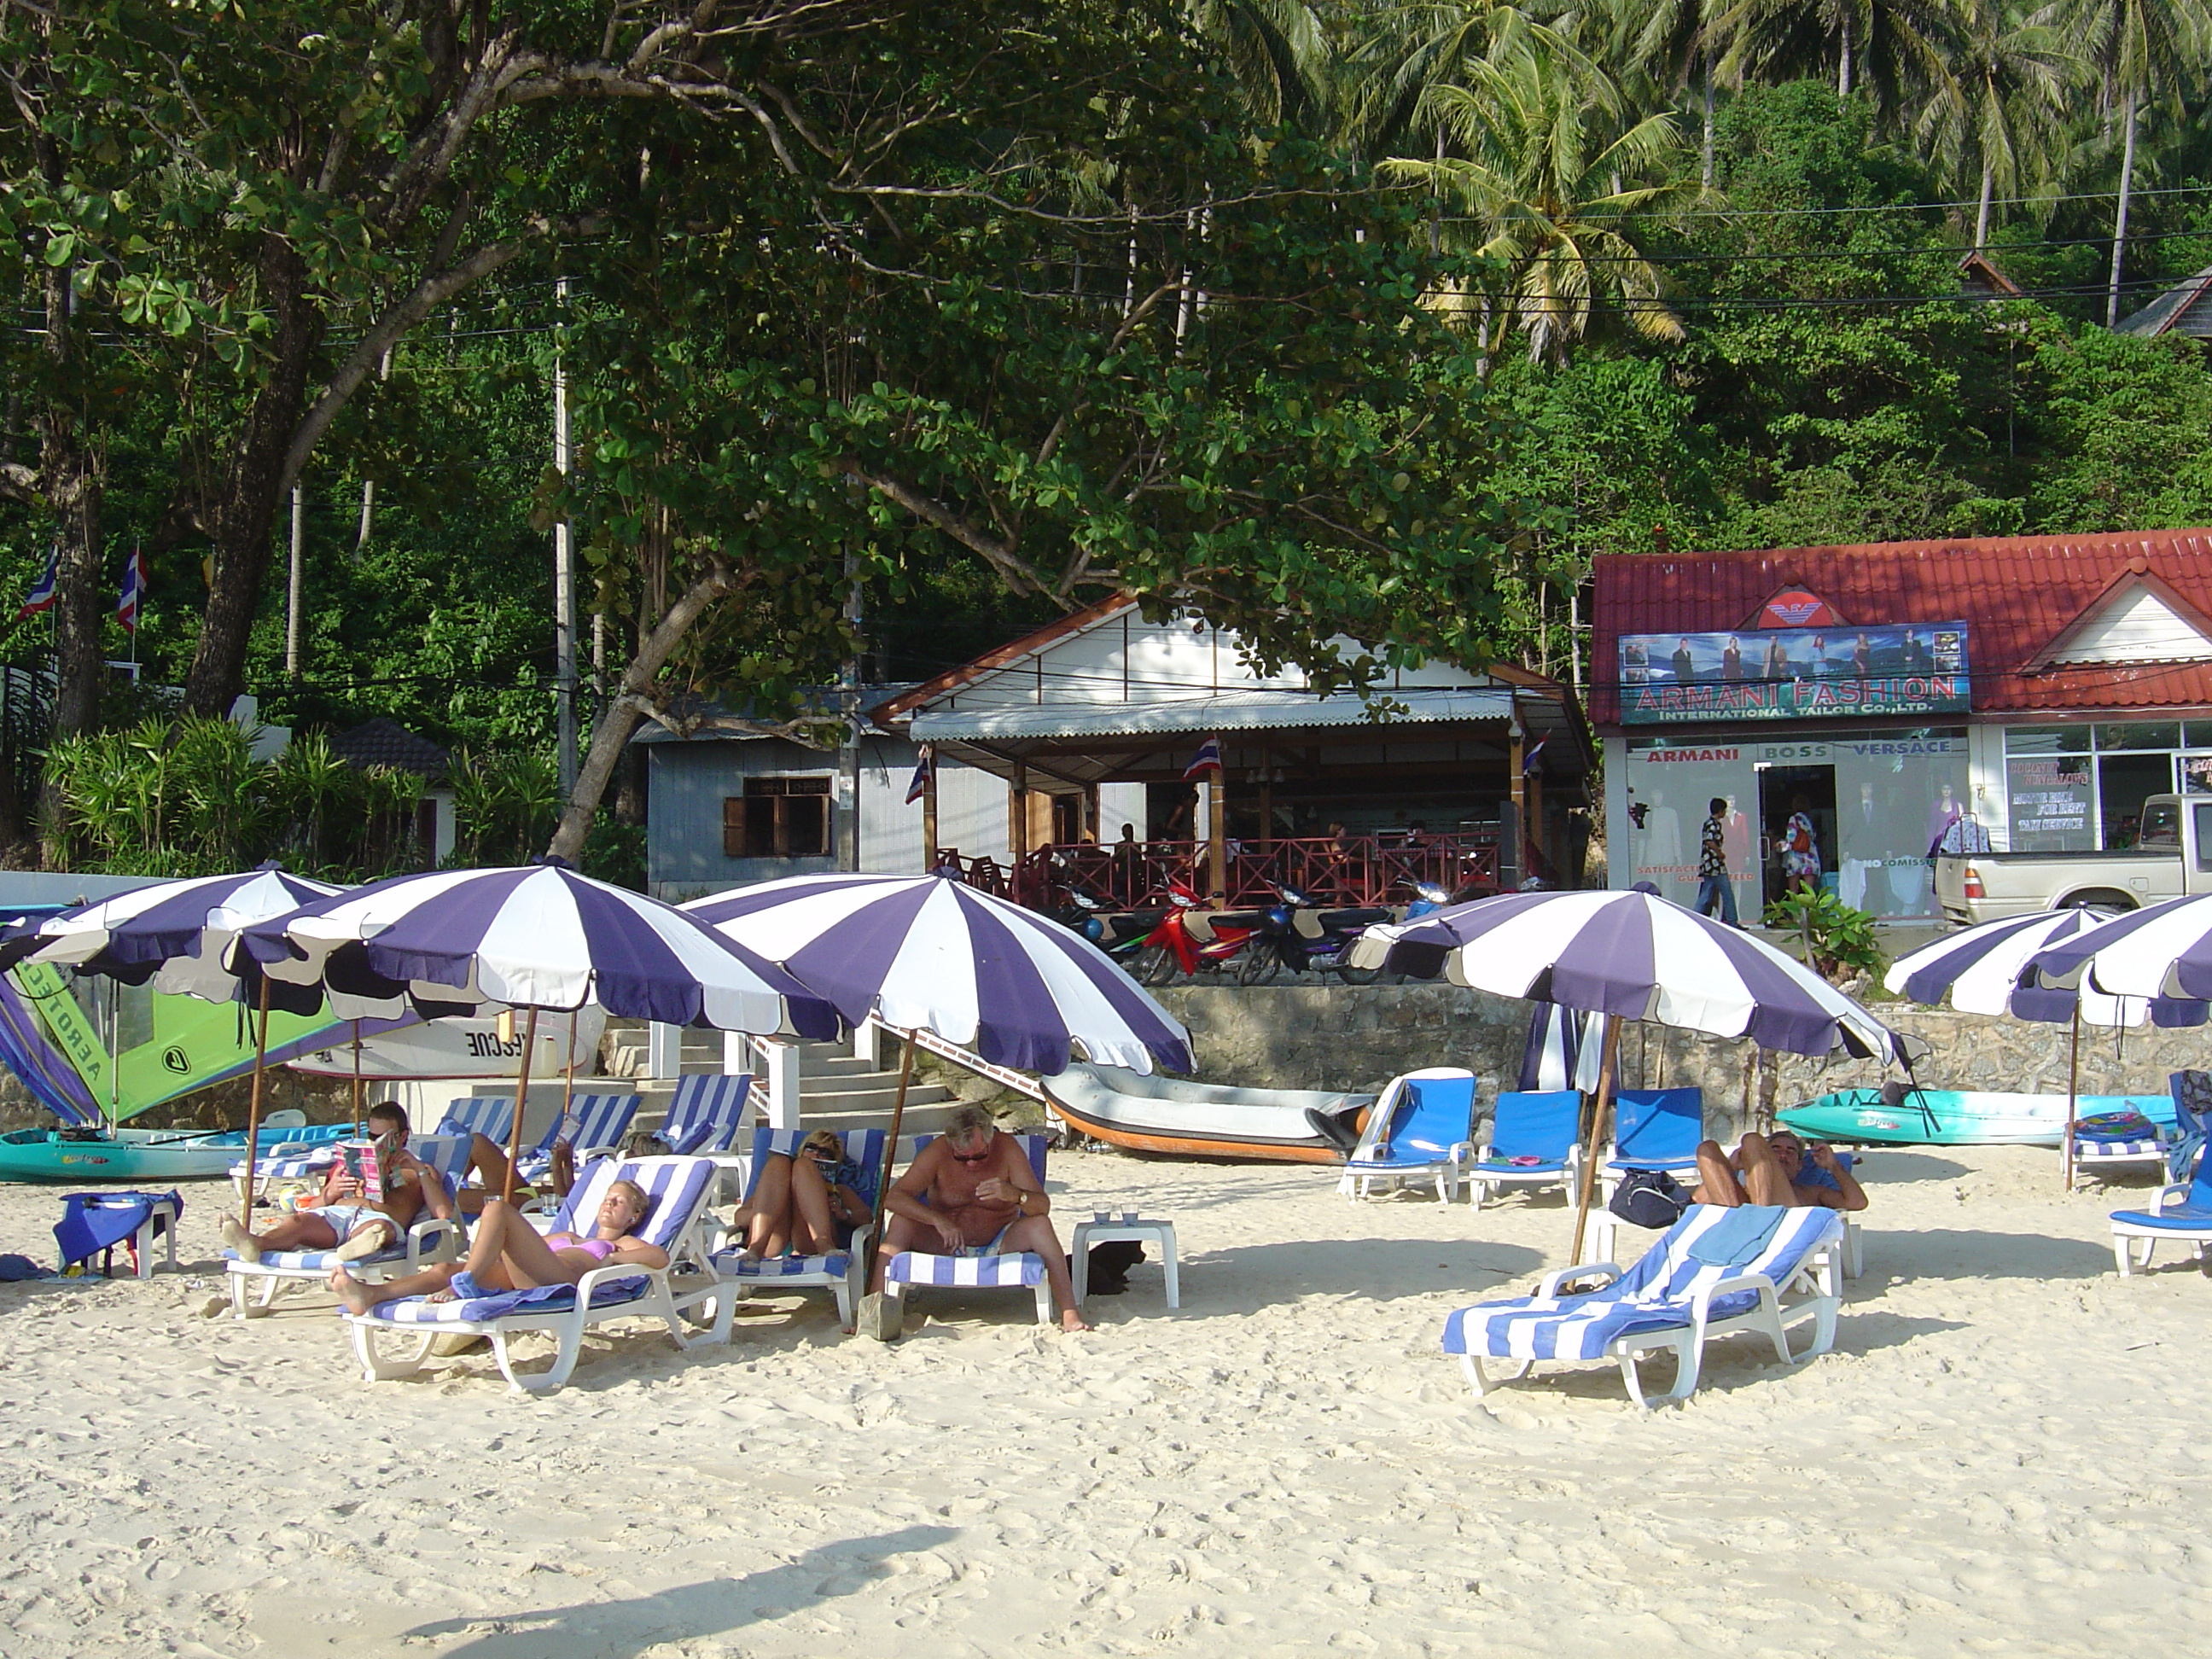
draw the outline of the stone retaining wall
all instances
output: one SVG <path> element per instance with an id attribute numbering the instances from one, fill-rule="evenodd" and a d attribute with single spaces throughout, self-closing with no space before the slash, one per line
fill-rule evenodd
<path id="1" fill-rule="evenodd" d="M 1484 1100 L 1517 1080 L 1530 1010 L 1527 1003 L 1438 983 L 1356 988 L 1327 984 L 1294 987 L 1170 987 L 1157 994 L 1191 1029 L 1202 1080 L 1250 1086 L 1374 1091 L 1399 1072 L 1426 1066 L 1462 1066 L 1479 1073 Z M 1623 1034 L 1622 1081 L 1628 1086 L 1697 1085 L 1705 1089 L 1710 1127 L 1733 1131 L 1745 1121 L 1757 1090 L 1784 1107 L 1834 1090 L 1880 1084 L 1881 1070 L 1870 1062 L 1838 1060 L 1826 1063 L 1770 1052 L 1759 1060 L 1752 1044 L 1637 1025 Z M 1929 1087 L 2063 1093 L 2067 1087 L 2069 1028 L 1882 1003 L 1875 1011 L 1895 1028 L 1925 1039 L 1934 1052 L 1918 1075 Z M 2212 1030 L 2096 1032 L 2085 1028 L 2080 1049 L 2082 1093 L 2164 1092 L 2170 1071 L 2212 1066 Z"/>

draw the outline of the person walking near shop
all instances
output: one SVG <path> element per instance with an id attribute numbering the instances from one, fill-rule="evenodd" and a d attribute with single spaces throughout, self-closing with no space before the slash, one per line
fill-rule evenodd
<path id="1" fill-rule="evenodd" d="M 1808 799 L 1802 793 L 1792 798 L 1791 813 L 1776 845 L 1783 859 L 1785 890 L 1817 892 L 1820 887 L 1822 869 L 1814 822 Z"/>
<path id="2" fill-rule="evenodd" d="M 1728 801 L 1720 796 L 1709 799 L 1709 815 L 1703 823 L 1698 868 L 1699 887 L 1696 908 L 1700 915 L 1717 916 L 1725 926 L 1740 927 L 1726 851 Z"/>

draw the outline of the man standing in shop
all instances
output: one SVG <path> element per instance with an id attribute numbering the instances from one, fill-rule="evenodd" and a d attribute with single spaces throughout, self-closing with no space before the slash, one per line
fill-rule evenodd
<path id="1" fill-rule="evenodd" d="M 1696 908 L 1701 915 L 1717 915 L 1725 926 L 1740 926 L 1726 854 L 1728 800 L 1717 796 L 1709 799 L 1709 812 L 1702 828 L 1698 867 L 1699 888 Z"/>

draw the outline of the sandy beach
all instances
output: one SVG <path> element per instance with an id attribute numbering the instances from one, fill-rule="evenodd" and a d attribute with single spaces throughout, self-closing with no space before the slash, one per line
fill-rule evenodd
<path id="1" fill-rule="evenodd" d="M 839 1336 L 826 1296 L 750 1303 L 732 1346 L 681 1354 L 640 1324 L 592 1341 L 572 1387 L 545 1401 L 511 1397 L 482 1353 L 402 1383 L 362 1383 L 326 1296 L 299 1296 L 254 1324 L 207 1318 L 218 1188 L 188 1190 L 187 1275 L 0 1286 L 1 1653 L 824 1658 L 855 1653 L 2088 1654 L 2191 1627 L 2212 1590 L 2212 1552 L 2193 1535 L 2212 1492 L 2199 1401 L 2212 1364 L 2212 1285 L 2187 1265 L 2121 1282 L 2105 1239 L 2114 1194 L 2059 1196 L 2048 1151 L 1947 1149 L 1870 1154 L 1866 1276 L 1850 1285 L 1836 1352 L 1786 1371 L 1743 1339 L 1718 1347 L 1687 1407 L 1637 1413 L 1610 1366 L 1548 1370 L 1481 1406 L 1437 1347 L 1444 1313 L 1564 1261 L 1569 1220 L 1555 1197 L 1475 1212 L 1407 1199 L 1352 1206 L 1318 1168 L 1154 1164 L 1103 1154 L 1057 1154 L 1051 1180 L 1064 1225 L 1109 1204 L 1175 1218 L 1186 1260 L 1181 1312 L 1166 1311 L 1155 1265 L 1092 1308 L 1098 1332 L 1069 1338 L 1030 1325 L 1026 1297 L 926 1297 L 927 1321 L 892 1348 Z M 55 1192 L 0 1188 L 0 1248 L 52 1260 Z"/>

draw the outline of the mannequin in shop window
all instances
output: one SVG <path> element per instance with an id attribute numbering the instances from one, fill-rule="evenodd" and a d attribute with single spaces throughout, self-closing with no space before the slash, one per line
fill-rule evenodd
<path id="1" fill-rule="evenodd" d="M 1802 793 L 1792 797 L 1790 815 L 1776 845 L 1783 858 L 1785 891 L 1817 893 L 1820 890 L 1822 868 L 1814 821 L 1808 798 Z"/>

